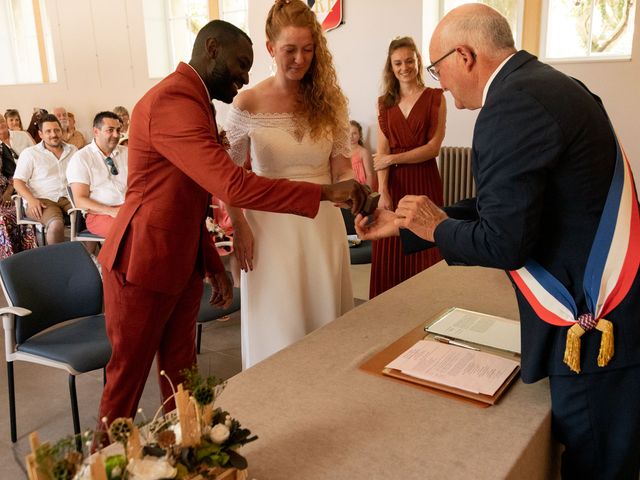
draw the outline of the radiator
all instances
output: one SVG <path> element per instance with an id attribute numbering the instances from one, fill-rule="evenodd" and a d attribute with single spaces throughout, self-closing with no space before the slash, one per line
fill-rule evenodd
<path id="1" fill-rule="evenodd" d="M 472 175 L 471 166 L 471 148 L 467 147 L 442 147 L 438 159 L 438 164 L 443 184 L 443 190 L 444 206 L 450 205 L 463 199 L 475 196 L 476 190 Z"/>

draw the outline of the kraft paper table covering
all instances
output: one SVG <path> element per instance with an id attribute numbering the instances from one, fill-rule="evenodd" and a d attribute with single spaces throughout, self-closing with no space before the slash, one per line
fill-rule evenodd
<path id="1" fill-rule="evenodd" d="M 514 319 L 518 318 L 514 292 L 503 271 L 473 267 L 450 267 L 441 262 L 435 266 L 355 309 L 263 362 L 232 378 L 218 402 L 261 438 L 242 449 L 249 462 L 249 478 L 260 480 L 294 479 L 315 480 L 468 478 L 481 479 L 513 478 L 544 479 L 557 477 L 559 448 L 551 439 L 548 381 L 525 386 L 519 378 L 498 405 L 483 409 L 365 373 L 358 369 L 359 365 L 424 320 L 452 305 Z"/>

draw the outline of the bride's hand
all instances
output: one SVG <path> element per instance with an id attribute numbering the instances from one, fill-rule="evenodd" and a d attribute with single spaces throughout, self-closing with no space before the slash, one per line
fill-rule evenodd
<path id="1" fill-rule="evenodd" d="M 239 263 L 241 269 L 247 272 L 253 270 L 254 238 L 251 228 L 246 221 L 240 221 L 233 224 L 234 231 L 233 238 L 234 254 Z"/>

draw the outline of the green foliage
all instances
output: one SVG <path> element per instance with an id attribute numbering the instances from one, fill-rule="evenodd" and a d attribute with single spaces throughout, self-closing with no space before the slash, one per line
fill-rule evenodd
<path id="1" fill-rule="evenodd" d="M 123 480 L 126 471 L 127 461 L 125 456 L 120 454 L 107 457 L 105 464 L 106 473 L 109 480 Z"/>
<path id="2" fill-rule="evenodd" d="M 214 376 L 212 376 L 205 378 L 200 374 L 196 365 L 190 369 L 186 369 L 180 372 L 184 377 L 184 387 L 192 392 L 193 396 L 200 405 L 206 405 L 213 402 L 224 388 L 226 382 Z M 202 404 L 195 392 L 204 401 L 211 397 L 211 401 Z"/>
<path id="3" fill-rule="evenodd" d="M 54 464 L 51 473 L 53 480 L 72 480 L 72 479 L 76 472 L 76 465 L 72 463 L 66 459 L 64 459 Z"/>
<path id="4" fill-rule="evenodd" d="M 214 400 L 214 389 L 207 385 L 199 385 L 193 392 L 192 394 L 197 403 L 201 406 L 210 405 Z"/>
<path id="5" fill-rule="evenodd" d="M 65 437 L 52 445 L 49 443 L 43 443 L 35 452 L 36 463 L 40 471 L 44 473 L 47 477 L 53 480 L 63 480 L 72 479 L 83 461 L 83 454 L 76 450 L 78 439 L 82 445 L 82 440 L 91 439 L 93 435 L 89 432 L 81 435 L 79 439 L 75 436 Z"/>
<path id="6" fill-rule="evenodd" d="M 571 7 L 570 11 L 575 19 L 577 32 L 582 46 L 592 52 L 606 52 L 624 32 L 628 25 L 634 0 L 563 0 L 565 4 Z M 596 29 L 594 24 L 601 23 L 601 28 Z"/>

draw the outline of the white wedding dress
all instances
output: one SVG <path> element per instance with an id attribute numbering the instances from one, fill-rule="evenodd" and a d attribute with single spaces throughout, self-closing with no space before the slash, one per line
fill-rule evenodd
<path id="1" fill-rule="evenodd" d="M 317 216 L 312 219 L 294 215 L 245 210 L 245 216 L 253 232 L 255 241 L 253 265 L 255 269 L 241 274 L 241 336 L 243 369 L 250 367 L 353 308 L 353 297 L 350 272 L 350 263 L 345 226 L 339 209 L 329 202 L 321 202 Z M 331 183 L 330 156 L 338 154 L 350 157 L 350 149 L 346 129 L 344 138 L 332 142 L 328 140 L 314 141 L 293 114 L 253 114 L 231 107 L 226 123 L 227 137 L 231 145 L 230 155 L 238 165 L 243 165 L 250 151 L 252 170 L 259 175 L 271 178 L 285 178 L 323 184 Z"/>

